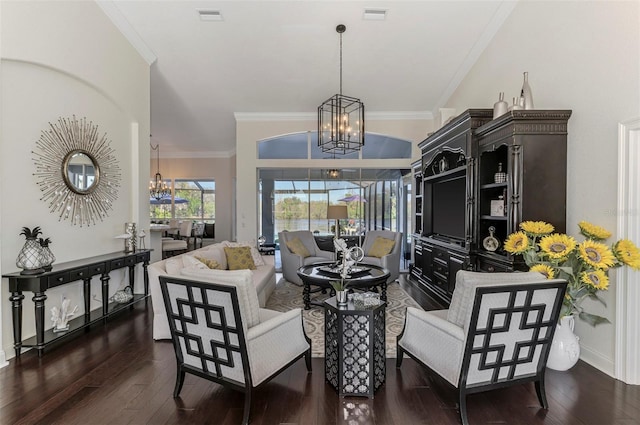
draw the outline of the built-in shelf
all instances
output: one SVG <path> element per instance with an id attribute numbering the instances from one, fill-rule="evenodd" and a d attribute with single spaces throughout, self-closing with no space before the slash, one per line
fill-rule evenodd
<path id="1" fill-rule="evenodd" d="M 484 190 L 485 189 L 506 188 L 507 187 L 507 183 L 505 182 L 503 183 L 496 183 L 484 184 L 480 186 L 480 189 Z"/>
<path id="2" fill-rule="evenodd" d="M 482 215 L 480 218 L 483 220 L 489 220 L 502 221 L 506 221 L 508 217 L 504 216 L 496 216 L 486 215 Z"/>

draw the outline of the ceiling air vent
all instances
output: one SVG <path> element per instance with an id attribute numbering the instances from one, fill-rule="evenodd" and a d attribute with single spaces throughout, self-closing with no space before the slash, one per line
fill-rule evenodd
<path id="1" fill-rule="evenodd" d="M 197 11 L 201 20 L 204 21 L 223 21 L 223 17 L 221 12 L 218 10 L 212 10 L 198 9 Z"/>
<path id="2" fill-rule="evenodd" d="M 363 19 L 366 20 L 384 20 L 386 19 L 387 9 L 373 8 L 365 8 L 364 10 Z"/>

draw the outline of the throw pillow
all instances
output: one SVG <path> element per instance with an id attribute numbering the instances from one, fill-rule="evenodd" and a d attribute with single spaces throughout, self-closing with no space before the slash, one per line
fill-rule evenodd
<path id="1" fill-rule="evenodd" d="M 309 257 L 311 254 L 301 240 L 297 236 L 296 238 L 286 241 L 286 245 L 290 251 L 291 251 L 295 254 L 300 256 L 304 258 Z"/>
<path id="2" fill-rule="evenodd" d="M 172 275 L 179 275 L 184 266 L 183 261 L 179 258 L 170 258 L 165 261 L 165 270 L 167 274 Z"/>
<path id="3" fill-rule="evenodd" d="M 377 237 L 374 242 L 366 256 L 373 257 L 381 258 L 384 256 L 389 254 L 393 249 L 395 244 L 395 240 L 379 237 Z"/>
<path id="4" fill-rule="evenodd" d="M 203 263 L 210 269 L 215 269 L 222 270 L 222 266 L 214 259 L 209 259 L 202 257 L 198 256 L 194 256 L 194 258 L 195 258 Z"/>
<path id="5" fill-rule="evenodd" d="M 189 269 L 184 269 L 179 273 L 185 277 L 207 282 L 236 287 L 238 292 L 238 299 L 241 312 L 243 328 L 246 330 L 260 323 L 260 312 L 258 296 L 253 281 L 252 272 L 248 270 L 238 270 L 234 271 L 206 269 L 201 270 Z M 210 292 L 207 296 L 216 301 L 231 303 L 229 297 L 225 296 L 223 300 Z"/>
<path id="6" fill-rule="evenodd" d="M 207 269 L 208 267 L 202 262 L 190 255 L 183 255 L 183 263 L 185 268 L 196 269 Z"/>
<path id="7" fill-rule="evenodd" d="M 266 264 L 260 253 L 256 247 L 251 244 L 247 242 L 234 242 L 225 241 L 221 242 L 222 246 L 233 247 L 246 246 L 251 248 L 251 255 L 255 266 L 261 266 Z"/>
<path id="8" fill-rule="evenodd" d="M 201 257 L 215 260 L 220 265 L 221 269 L 226 270 L 227 268 L 226 255 L 223 248 L 225 247 L 221 244 L 214 244 L 209 246 L 202 249 L 198 250 L 198 255 Z"/>
<path id="9" fill-rule="evenodd" d="M 251 253 L 250 247 L 244 246 L 239 247 L 224 247 L 228 268 L 230 270 L 240 270 L 244 269 L 255 270 L 256 268 L 252 258 Z"/>

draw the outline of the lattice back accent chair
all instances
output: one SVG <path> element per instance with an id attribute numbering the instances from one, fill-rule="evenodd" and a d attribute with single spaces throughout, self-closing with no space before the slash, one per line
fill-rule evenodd
<path id="1" fill-rule="evenodd" d="M 177 362 L 177 374 L 173 396 L 177 398 L 182 388 L 186 372 L 245 393 L 243 424 L 249 424 L 252 391 L 268 381 L 301 358 L 305 358 L 307 370 L 311 372 L 311 342 L 304 332 L 301 309 L 297 308 L 283 313 L 259 308 L 257 296 L 249 270 L 226 271 L 227 276 L 221 279 L 219 284 L 168 276 L 163 276 L 159 278 Z"/>
<path id="2" fill-rule="evenodd" d="M 391 273 L 386 283 L 390 283 L 398 279 L 400 266 L 400 257 L 402 246 L 402 232 L 371 230 L 366 232 L 362 246 L 365 256 L 361 263 L 371 264 L 386 268 Z"/>
<path id="3" fill-rule="evenodd" d="M 332 261 L 334 258 L 334 253 L 329 251 L 323 251 L 318 246 L 311 231 L 305 230 L 301 231 L 285 231 L 278 233 L 282 267 L 282 271 L 284 279 L 302 287 L 303 283 L 296 271 L 302 266 L 324 262 Z"/>
<path id="4" fill-rule="evenodd" d="M 404 330 L 397 338 L 397 368 L 401 366 L 404 353 L 442 377 L 459 390 L 459 412 L 463 423 L 467 425 L 466 396 L 470 394 L 533 381 L 539 401 L 543 408 L 548 409 L 544 382 L 546 362 L 559 315 L 567 283 L 563 280 L 548 280 L 538 273 L 484 273 L 459 271 L 456 277 L 456 286 L 449 309 L 428 312 L 409 307 L 406 313 Z"/>

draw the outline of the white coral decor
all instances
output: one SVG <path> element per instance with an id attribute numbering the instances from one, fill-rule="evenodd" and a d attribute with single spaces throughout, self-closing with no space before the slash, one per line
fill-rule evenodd
<path id="1" fill-rule="evenodd" d="M 68 324 L 69 319 L 74 316 L 78 308 L 77 304 L 72 311 L 69 311 L 70 307 L 70 300 L 64 297 L 63 296 L 60 309 L 54 306 L 51 310 L 51 320 L 53 323 L 54 328 L 54 332 L 59 331 L 68 330 L 69 327 Z"/>

